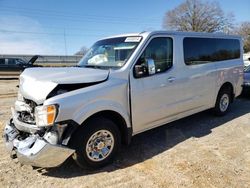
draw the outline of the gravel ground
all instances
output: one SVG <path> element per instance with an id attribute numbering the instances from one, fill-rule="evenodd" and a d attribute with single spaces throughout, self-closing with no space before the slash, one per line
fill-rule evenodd
<path id="1" fill-rule="evenodd" d="M 146 132 L 134 137 L 130 146 L 122 148 L 114 163 L 100 170 L 94 171 L 86 171 L 81 169 L 70 159 L 65 162 L 62 166 L 51 169 L 33 168 L 30 166 L 22 166 L 18 162 L 11 160 L 5 149 L 4 142 L 0 138 L 0 187 L 109 187 L 216 187 L 250 187 L 250 99 L 246 98 L 240 98 L 235 101 L 228 115 L 221 117 L 215 117 L 207 111 L 185 118 L 161 127 Z M 17 88 L 16 89 L 17 81 L 9 80 L 0 80 L 0 134 L 2 134 L 4 123 L 10 116 L 10 106 L 14 104 Z"/>

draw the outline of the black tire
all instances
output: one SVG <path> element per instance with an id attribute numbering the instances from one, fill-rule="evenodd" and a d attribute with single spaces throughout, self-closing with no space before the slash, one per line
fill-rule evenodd
<path id="1" fill-rule="evenodd" d="M 224 116 L 228 111 L 230 107 L 232 100 L 232 92 L 230 88 L 222 88 L 219 92 L 218 96 L 217 97 L 216 104 L 213 110 L 214 114 L 217 116 Z M 225 104 L 225 108 L 224 108 L 220 105 L 222 102 L 223 98 L 226 98 L 224 97 L 228 97 L 228 103 L 227 108 Z"/>
<path id="2" fill-rule="evenodd" d="M 86 122 L 78 129 L 76 131 L 72 136 L 69 145 L 76 150 L 72 157 L 76 162 L 79 166 L 85 169 L 95 169 L 100 168 L 112 162 L 114 157 L 119 149 L 121 144 L 121 137 L 120 132 L 118 128 L 114 123 L 114 122 L 106 118 L 102 117 L 98 117 L 90 119 Z M 90 155 L 91 152 L 87 152 L 86 149 L 88 143 L 92 143 L 88 140 L 95 134 L 99 131 L 103 131 L 104 130 L 112 134 L 114 142 L 112 142 L 113 144 L 113 148 L 105 158 L 99 161 L 93 161 L 94 159 Z M 95 149 L 100 151 L 103 149 L 97 149 L 98 145 Z M 98 139 L 95 143 L 100 142 Z M 103 144 L 105 142 L 102 142 L 102 146 Z M 99 157 L 102 155 L 98 155 Z M 112 148 L 111 145 L 110 148 Z M 112 141 L 112 136 L 111 139 Z"/>

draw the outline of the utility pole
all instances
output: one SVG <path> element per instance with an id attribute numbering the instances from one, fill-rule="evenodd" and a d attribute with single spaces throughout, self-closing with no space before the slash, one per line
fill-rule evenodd
<path id="1" fill-rule="evenodd" d="M 65 51 L 65 56 L 67 56 L 67 49 L 66 36 L 65 27 L 64 29 L 64 37 Z"/>

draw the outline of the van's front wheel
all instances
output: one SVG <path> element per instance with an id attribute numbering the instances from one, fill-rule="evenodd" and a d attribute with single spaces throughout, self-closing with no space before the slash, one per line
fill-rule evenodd
<path id="1" fill-rule="evenodd" d="M 215 115 L 220 116 L 221 116 L 225 115 L 228 111 L 232 100 L 231 98 L 232 94 L 230 89 L 226 88 L 222 89 L 219 93 L 217 98 L 215 107 L 214 109 Z"/>
<path id="2" fill-rule="evenodd" d="M 71 146 L 77 151 L 73 154 L 73 158 L 77 164 L 83 168 L 98 168 L 102 167 L 111 162 L 120 146 L 120 134 L 119 130 L 115 124 L 111 120 L 104 118 L 95 118 L 90 120 L 79 129 L 70 142 Z"/>

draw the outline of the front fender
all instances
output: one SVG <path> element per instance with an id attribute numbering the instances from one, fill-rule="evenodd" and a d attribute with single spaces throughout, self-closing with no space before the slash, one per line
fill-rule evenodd
<path id="1" fill-rule="evenodd" d="M 82 124 L 87 118 L 94 114 L 98 112 L 110 110 L 119 113 L 124 119 L 128 127 L 131 127 L 129 111 L 128 92 L 128 86 L 126 80 L 118 79 L 114 79 L 110 78 L 108 81 L 92 86 L 65 93 L 66 94 L 59 95 L 51 98 L 45 101 L 44 105 L 54 104 L 58 104 L 59 108 L 58 117 L 57 115 L 56 121 L 59 122 L 69 120 L 73 120 L 78 124 Z"/>
<path id="2" fill-rule="evenodd" d="M 103 100 L 101 101 L 97 101 L 88 104 L 78 111 L 76 111 L 73 115 L 73 120 L 79 124 L 81 124 L 87 119 L 93 115 L 99 112 L 106 111 L 113 111 L 121 115 L 125 121 L 128 128 L 132 126 L 131 125 L 129 114 L 124 107 L 120 104 L 116 102 L 107 100 Z"/>

